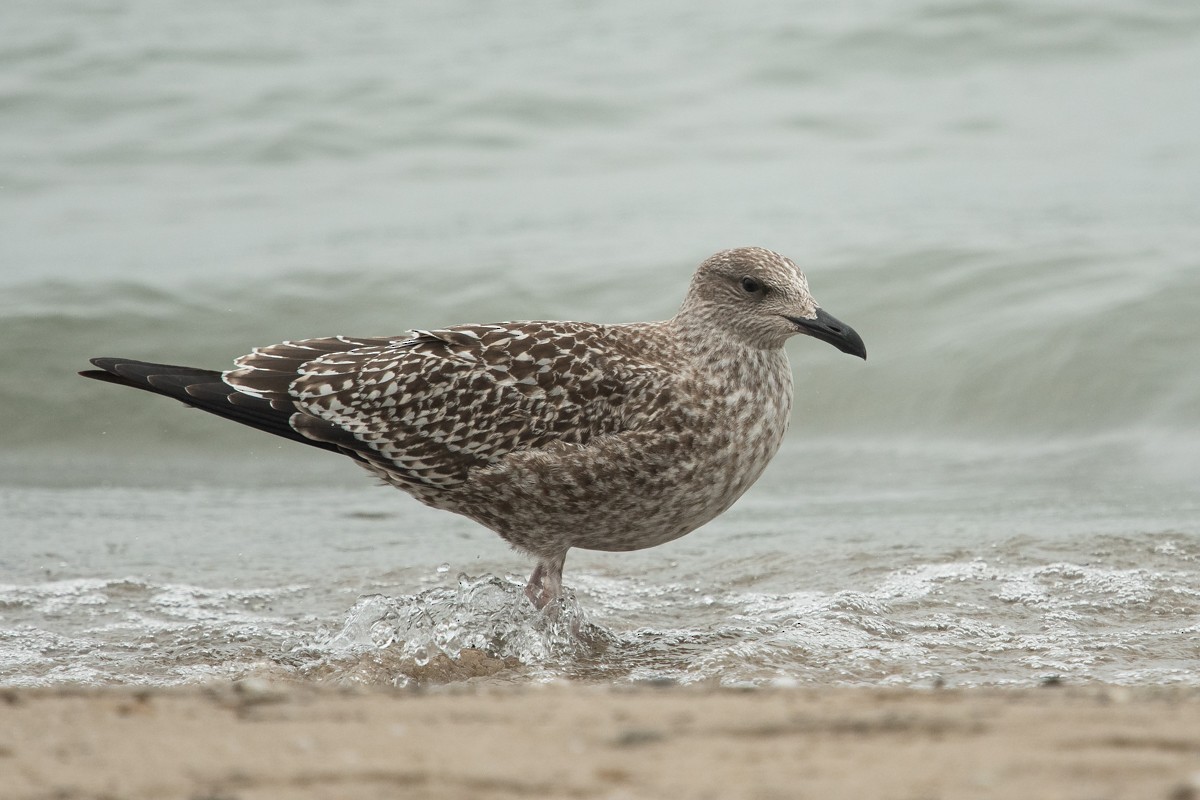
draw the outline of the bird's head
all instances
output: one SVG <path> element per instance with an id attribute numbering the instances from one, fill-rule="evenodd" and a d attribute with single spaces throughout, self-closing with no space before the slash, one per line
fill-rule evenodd
<path id="1" fill-rule="evenodd" d="M 820 308 L 810 293 L 806 278 L 790 259 L 764 248 L 744 247 L 718 252 L 703 262 L 694 275 L 679 316 L 695 324 L 715 328 L 742 341 L 749 346 L 765 349 L 780 348 L 792 335 L 803 334 L 825 341 L 846 353 L 866 359 L 865 344 L 854 330 Z"/>

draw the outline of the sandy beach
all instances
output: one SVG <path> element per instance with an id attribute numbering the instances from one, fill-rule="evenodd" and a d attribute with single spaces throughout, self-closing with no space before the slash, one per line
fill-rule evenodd
<path id="1" fill-rule="evenodd" d="M 0 774 L 9 800 L 108 798 L 112 800 L 272 800 L 300 798 L 860 798 L 1159 798 L 1173 800 L 1200 797 L 1200 694 L 1193 690 L 1049 687 L 1015 690 L 895 690 L 871 688 L 817 688 L 738 691 L 707 688 L 618 688 L 584 685 L 508 688 L 460 686 L 426 691 L 351 691 L 250 681 L 184 689 L 5 690 L 0 698 Z"/>

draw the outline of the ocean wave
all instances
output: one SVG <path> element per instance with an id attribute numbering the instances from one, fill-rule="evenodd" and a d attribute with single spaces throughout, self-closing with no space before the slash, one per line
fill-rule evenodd
<path id="1" fill-rule="evenodd" d="M 994 254 L 920 252 L 895 257 L 880 266 L 809 271 L 827 305 L 861 332 L 871 353 L 867 364 L 850 364 L 801 339 L 790 344 L 797 386 L 795 426 L 807 434 L 1004 438 L 1069 437 L 1148 430 L 1191 432 L 1200 427 L 1200 373 L 1188 367 L 1191 344 L 1200 340 L 1200 322 L 1189 299 L 1200 295 L 1200 273 L 1186 265 L 1129 268 L 1081 257 L 1015 260 Z M 94 355 L 117 355 L 220 369 L 253 346 L 308 336 L 401 334 L 410 327 L 508 318 L 498 298 L 512 291 L 512 277 L 482 274 L 462 277 L 468 291 L 448 297 L 431 275 L 397 281 L 388 276 L 340 273 L 177 289 L 124 283 L 96 286 L 60 283 L 15 287 L 0 309 L 7 334 L 24 345 L 0 350 L 0 370 L 19 378 L 0 386 L 0 403 L 26 424 L 7 427 L 1 435 L 8 446 L 46 446 L 98 440 L 97 419 L 148 418 L 156 424 L 121 427 L 121 440 L 145 446 L 159 437 L 154 427 L 183 425 L 175 405 L 84 382 L 73 375 Z M 587 297 L 592 284 L 584 281 L 560 301 L 578 317 L 605 320 L 613 313 Z M 649 303 L 640 291 L 626 314 L 660 319 L 674 311 L 669 304 Z M 681 291 L 683 271 L 673 281 L 660 275 L 649 279 L 654 297 Z M 181 434 L 196 443 L 207 437 L 184 429 Z"/>

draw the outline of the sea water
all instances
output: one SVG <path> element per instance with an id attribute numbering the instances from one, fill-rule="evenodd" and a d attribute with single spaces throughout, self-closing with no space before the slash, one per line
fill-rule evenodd
<path id="1" fill-rule="evenodd" d="M 1142 1 L 692 4 L 338 6 L 313 2 L 160 6 L 114 1 L 13 4 L 0 33 L 0 685 L 173 683 L 252 674 L 343 683 L 547 680 L 965 685 L 1039 682 L 1200 683 L 1200 139 L 1200 5 Z M 112 355 L 220 369 L 254 346 L 307 336 L 395 334 L 459 322 L 551 318 L 615 322 L 671 316 L 697 263 L 715 250 L 752 243 L 780 250 L 802 265 L 821 304 L 863 334 L 870 356 L 865 364 L 810 339 L 788 344 L 798 387 L 791 433 L 766 475 L 730 512 L 682 540 L 640 553 L 570 553 L 567 602 L 551 616 L 534 612 L 520 591 L 532 563 L 484 529 L 377 485 L 347 461 L 185 409 L 175 402 L 76 378 L 91 356 Z"/>

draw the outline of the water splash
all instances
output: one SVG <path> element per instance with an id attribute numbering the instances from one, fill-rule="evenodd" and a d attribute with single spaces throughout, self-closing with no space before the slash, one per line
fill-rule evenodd
<path id="1" fill-rule="evenodd" d="M 488 574 L 450 578 L 435 570 L 412 593 L 361 595 L 348 610 L 342 594 L 332 594 L 328 613 L 311 614 L 312 588 L 297 584 L 269 589 L 226 589 L 125 578 L 0 585 L 0 685 L 176 684 L 256 673 L 338 684 L 413 686 L 464 682 L 527 683 L 562 678 L 621 683 L 819 684 L 952 685 L 1035 684 L 1051 675 L 1070 682 L 1197 683 L 1194 665 L 1200 586 L 1194 566 L 1200 546 L 1196 537 L 1178 532 L 1130 537 L 1091 537 L 1083 549 L 1090 558 L 1032 546 L 1021 536 L 999 544 L 987 558 L 950 553 L 896 567 L 893 552 L 853 556 L 849 571 L 821 588 L 780 592 L 783 585 L 820 583 L 793 563 L 798 579 L 774 583 L 757 558 L 721 562 L 725 577 L 714 582 L 715 568 L 646 580 L 638 575 L 600 575 L 580 569 L 572 578 L 575 591 L 544 612 L 531 607 L 518 577 Z"/>
<path id="2" fill-rule="evenodd" d="M 456 585 L 433 587 L 409 596 L 393 597 L 378 594 L 362 597 L 348 613 L 343 626 L 323 646 L 332 659 L 318 670 L 324 677 L 353 682 L 387 682 L 398 686 L 497 675 L 523 666 L 522 679 L 551 677 L 563 670 L 596 659 L 616 637 L 588 620 L 572 591 L 540 612 L 532 607 L 524 593 L 522 583 L 510 577 L 458 575 Z"/>
<path id="3" fill-rule="evenodd" d="M 706 594 L 680 584 L 649 584 L 633 579 L 576 575 L 583 606 L 571 593 L 552 613 L 537 612 L 527 603 L 519 579 L 460 575 L 457 583 L 398 597 L 375 595 L 361 598 L 320 648 L 325 660 L 317 674 L 330 680 L 405 685 L 478 679 L 523 682 L 563 678 L 625 682 L 719 683 L 734 686 L 779 683 L 876 683 L 902 685 L 1036 683 L 1048 676 L 1085 681 L 1188 681 L 1178 643 L 1188 638 L 1191 612 L 1200 595 L 1190 573 L 1173 568 L 1187 548 L 1167 542 L 1156 549 L 1166 557 L 1162 570 L 1061 562 L 1014 564 L 1004 558 L 936 561 L 883 571 L 864 583 L 837 591 L 773 592 L 751 587 L 715 586 Z"/>

